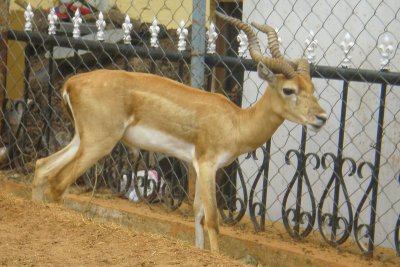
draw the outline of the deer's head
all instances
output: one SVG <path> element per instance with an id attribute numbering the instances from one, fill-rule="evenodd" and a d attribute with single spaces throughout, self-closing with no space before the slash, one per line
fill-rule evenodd
<path id="1" fill-rule="evenodd" d="M 284 119 L 297 123 L 308 126 L 313 130 L 319 130 L 325 123 L 328 117 L 326 112 L 319 104 L 314 94 L 315 88 L 310 76 L 309 63 L 303 58 L 293 61 L 284 58 L 280 52 L 278 39 L 276 31 L 271 27 L 267 25 L 262 25 L 255 23 L 251 23 L 255 28 L 267 34 L 268 38 L 268 47 L 271 53 L 271 56 L 262 55 L 258 40 L 251 26 L 237 19 L 215 12 L 219 17 L 237 27 L 245 32 L 249 41 L 249 51 L 252 59 L 257 65 L 257 70 L 259 77 L 269 83 L 268 89 L 273 100 L 272 105 L 273 111 Z"/>

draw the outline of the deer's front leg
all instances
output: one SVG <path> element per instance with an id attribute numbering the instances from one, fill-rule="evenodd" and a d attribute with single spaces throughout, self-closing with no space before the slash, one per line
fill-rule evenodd
<path id="1" fill-rule="evenodd" d="M 196 181 L 196 192 L 195 201 L 201 202 L 201 204 L 197 204 L 198 209 L 195 215 L 196 227 L 196 236 L 202 234 L 202 228 L 200 229 L 199 225 L 203 217 L 202 214 L 202 208 L 204 211 L 204 224 L 207 228 L 210 242 L 210 247 L 212 252 L 219 253 L 218 238 L 219 229 L 218 220 L 218 214 L 216 198 L 216 189 L 215 180 L 216 170 L 215 166 L 211 163 L 207 162 L 200 162 L 198 165 L 198 177 Z M 201 241 L 204 243 L 205 242 L 201 240 L 196 237 L 196 241 L 201 245 Z"/>
<path id="2" fill-rule="evenodd" d="M 194 201 L 193 205 L 194 209 L 195 225 L 195 246 L 201 249 L 204 249 L 204 206 L 202 202 L 200 188 L 200 181 L 199 177 L 192 177 L 195 178 L 195 186 L 194 191 L 195 189 Z"/>

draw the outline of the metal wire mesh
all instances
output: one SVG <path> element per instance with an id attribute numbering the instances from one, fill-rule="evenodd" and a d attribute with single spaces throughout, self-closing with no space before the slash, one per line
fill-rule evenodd
<path id="1" fill-rule="evenodd" d="M 206 28 L 212 22 L 216 25 L 218 36 L 214 58 L 220 62 L 218 66 L 203 61 L 205 73 L 202 89 L 224 94 L 237 104 L 244 108 L 254 105 L 267 87 L 245 64 L 249 52 L 239 55 L 238 30 L 216 19 L 212 11 L 217 8 L 244 21 L 266 22 L 276 28 L 281 38 L 281 49 L 288 58 L 296 58 L 305 55 L 314 66 L 313 74 L 319 100 L 330 114 L 327 126 L 317 134 L 308 133 L 305 128 L 287 122 L 276 132 L 271 141 L 250 155 L 245 155 L 217 174 L 218 202 L 223 222 L 232 224 L 249 217 L 258 231 L 270 227 L 275 231 L 286 231 L 294 238 L 305 238 L 312 232 L 319 230 L 322 238 L 332 245 L 340 245 L 350 238 L 356 241 L 362 253 L 371 253 L 376 248 L 393 250 L 399 253 L 400 201 L 399 195 L 400 171 L 400 92 L 399 55 L 397 51 L 400 37 L 398 32 L 400 1 L 303 0 L 251 1 L 209 1 L 206 7 Z M 193 46 L 190 36 L 198 34 L 192 31 L 193 1 L 62 1 L 55 3 L 59 20 L 56 24 L 56 37 L 72 36 L 74 26 L 71 20 L 77 7 L 84 13 L 80 39 L 88 40 L 86 50 L 69 37 L 59 46 L 61 38 L 49 43 L 47 14 L 54 3 L 39 0 L 33 3 L 33 34 L 28 41 L 20 40 L 18 33 L 24 30 L 26 3 L 18 1 L 11 3 L 11 11 L 6 22 L 8 28 L 7 57 L 0 66 L 8 72 L 2 87 L 4 97 L 2 102 L 1 155 L 2 168 L 32 173 L 36 159 L 53 153 L 66 145 L 71 139 L 73 132 L 72 122 L 62 108 L 60 90 L 62 83 L 74 74 L 101 68 L 153 73 L 189 84 L 191 77 L 190 53 Z M 173 158 L 144 151 L 134 154 L 122 145 L 118 145 L 109 156 L 103 159 L 76 182 L 77 187 L 108 187 L 116 194 L 131 200 L 162 203 L 169 210 L 178 209 L 182 202 L 190 198 L 187 165 Z M 88 44 L 96 40 L 98 12 L 101 8 L 106 21 L 106 43 L 123 43 L 123 26 L 126 14 L 130 17 L 132 26 L 130 45 L 144 49 L 129 54 L 117 49 L 92 49 Z M 155 17 L 159 21 L 158 48 L 151 48 L 152 33 L 148 30 Z M 181 22 L 188 28 L 187 38 L 180 39 L 177 32 Z M 258 33 L 262 49 L 266 51 L 266 36 Z M 188 42 L 185 51 L 179 53 L 178 48 L 183 39 Z M 224 57 L 239 58 L 242 64 L 231 64 Z M 103 8 L 99 3 L 107 2 L 113 8 Z M 202 44 L 207 45 L 207 37 L 203 36 Z M 164 56 L 156 56 L 161 50 Z"/>

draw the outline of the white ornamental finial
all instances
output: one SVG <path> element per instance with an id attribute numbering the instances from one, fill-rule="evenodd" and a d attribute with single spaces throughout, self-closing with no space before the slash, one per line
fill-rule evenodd
<path id="1" fill-rule="evenodd" d="M 350 52 L 353 47 L 355 43 L 352 40 L 352 39 L 351 35 L 347 32 L 345 35 L 344 39 L 345 40 L 340 43 L 340 47 L 341 47 L 344 53 L 344 58 L 342 62 L 342 67 L 346 68 L 350 67 L 351 61 L 352 56 L 350 56 Z"/>
<path id="2" fill-rule="evenodd" d="M 381 55 L 380 64 L 381 62 L 381 69 L 388 69 L 388 65 L 390 61 L 391 55 L 393 53 L 394 49 L 394 47 L 390 38 L 388 34 L 385 34 L 383 38 L 383 39 L 382 43 L 378 45 L 378 49 Z"/>
<path id="3" fill-rule="evenodd" d="M 29 3 L 24 12 L 25 23 L 24 30 L 27 31 L 32 31 L 32 20 L 34 16 L 34 13 L 32 12 L 32 8 L 30 4 Z"/>
<path id="4" fill-rule="evenodd" d="M 216 41 L 218 37 L 218 35 L 216 31 L 216 27 L 215 26 L 211 21 L 209 29 L 206 34 L 207 36 L 207 53 L 210 54 L 214 54 L 216 51 Z"/>
<path id="5" fill-rule="evenodd" d="M 159 47 L 158 35 L 160 31 L 160 26 L 159 28 L 158 23 L 156 19 L 157 18 L 154 18 L 152 24 L 149 28 L 149 30 L 151 34 L 150 45 L 152 47 Z"/>
<path id="6" fill-rule="evenodd" d="M 102 12 L 100 11 L 98 18 L 98 20 L 96 22 L 96 26 L 98 30 L 96 36 L 96 40 L 100 41 L 104 41 L 104 35 L 105 37 L 104 31 L 106 24 L 106 23 L 103 16 Z"/>
<path id="7" fill-rule="evenodd" d="M 239 57 L 241 57 L 243 58 L 247 49 L 248 45 L 248 39 L 246 34 L 242 31 L 238 34 L 237 39 L 238 43 L 239 41 L 238 53 Z"/>
<path id="8" fill-rule="evenodd" d="M 315 49 L 316 49 L 318 45 L 318 41 L 316 40 L 314 40 L 315 35 L 313 31 L 312 30 L 309 32 L 309 36 L 305 41 L 306 46 L 305 55 L 306 56 L 309 63 L 311 64 L 315 64 L 316 60 L 316 58 Z"/>
<path id="9" fill-rule="evenodd" d="M 55 8 L 52 8 L 49 13 L 47 18 L 48 18 L 49 27 L 48 28 L 48 34 L 51 35 L 55 35 L 56 33 L 56 28 L 55 23 L 57 22 L 58 18 L 55 11 Z"/>
<path id="10" fill-rule="evenodd" d="M 182 20 L 179 25 L 179 28 L 177 29 L 178 39 L 179 39 L 178 44 L 178 51 L 185 51 L 186 49 L 186 38 L 188 34 L 188 30 L 185 27 L 185 22 Z"/>
<path id="11" fill-rule="evenodd" d="M 73 18 L 72 17 L 73 27 L 73 38 L 79 38 L 80 36 L 80 26 L 82 22 L 82 18 L 80 17 L 80 13 L 79 9 L 77 9 Z"/>
<path id="12" fill-rule="evenodd" d="M 131 38 L 131 31 L 133 26 L 128 15 L 125 16 L 125 21 L 122 25 L 122 28 L 124 33 L 123 38 L 124 44 L 130 44 L 132 39 Z"/>

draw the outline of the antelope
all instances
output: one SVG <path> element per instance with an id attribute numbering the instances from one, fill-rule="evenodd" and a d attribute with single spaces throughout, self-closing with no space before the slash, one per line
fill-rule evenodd
<path id="1" fill-rule="evenodd" d="M 268 82 L 268 86 L 263 95 L 256 104 L 246 109 L 240 108 L 222 95 L 199 90 L 166 78 L 150 74 L 129 72 L 118 70 L 98 70 L 73 76 L 66 81 L 62 89 L 63 99 L 74 121 L 75 133 L 70 143 L 63 149 L 45 158 L 37 160 L 32 193 L 33 199 L 41 201 L 59 201 L 68 187 L 72 183 L 99 159 L 108 154 L 119 141 L 134 150 L 141 149 L 167 154 L 186 162 L 193 168 L 196 175 L 195 188 L 195 198 L 193 204 L 195 220 L 195 243 L 198 248 L 204 249 L 204 229 L 207 228 L 211 252 L 219 252 L 218 237 L 219 230 L 215 179 L 217 170 L 232 163 L 238 156 L 255 150 L 269 140 L 280 125 L 287 120 L 318 130 L 326 123 L 327 115 L 313 94 L 315 89 L 310 77 L 308 63 L 304 58 L 293 61 L 284 58 L 279 51 L 276 32 L 270 26 L 251 23 L 255 27 L 269 36 L 268 46 L 272 56 L 263 56 L 256 36 L 251 26 L 237 19 L 218 13 L 220 18 L 244 31 L 248 37 L 251 58 L 257 65 L 257 71 L 260 78 Z"/>

